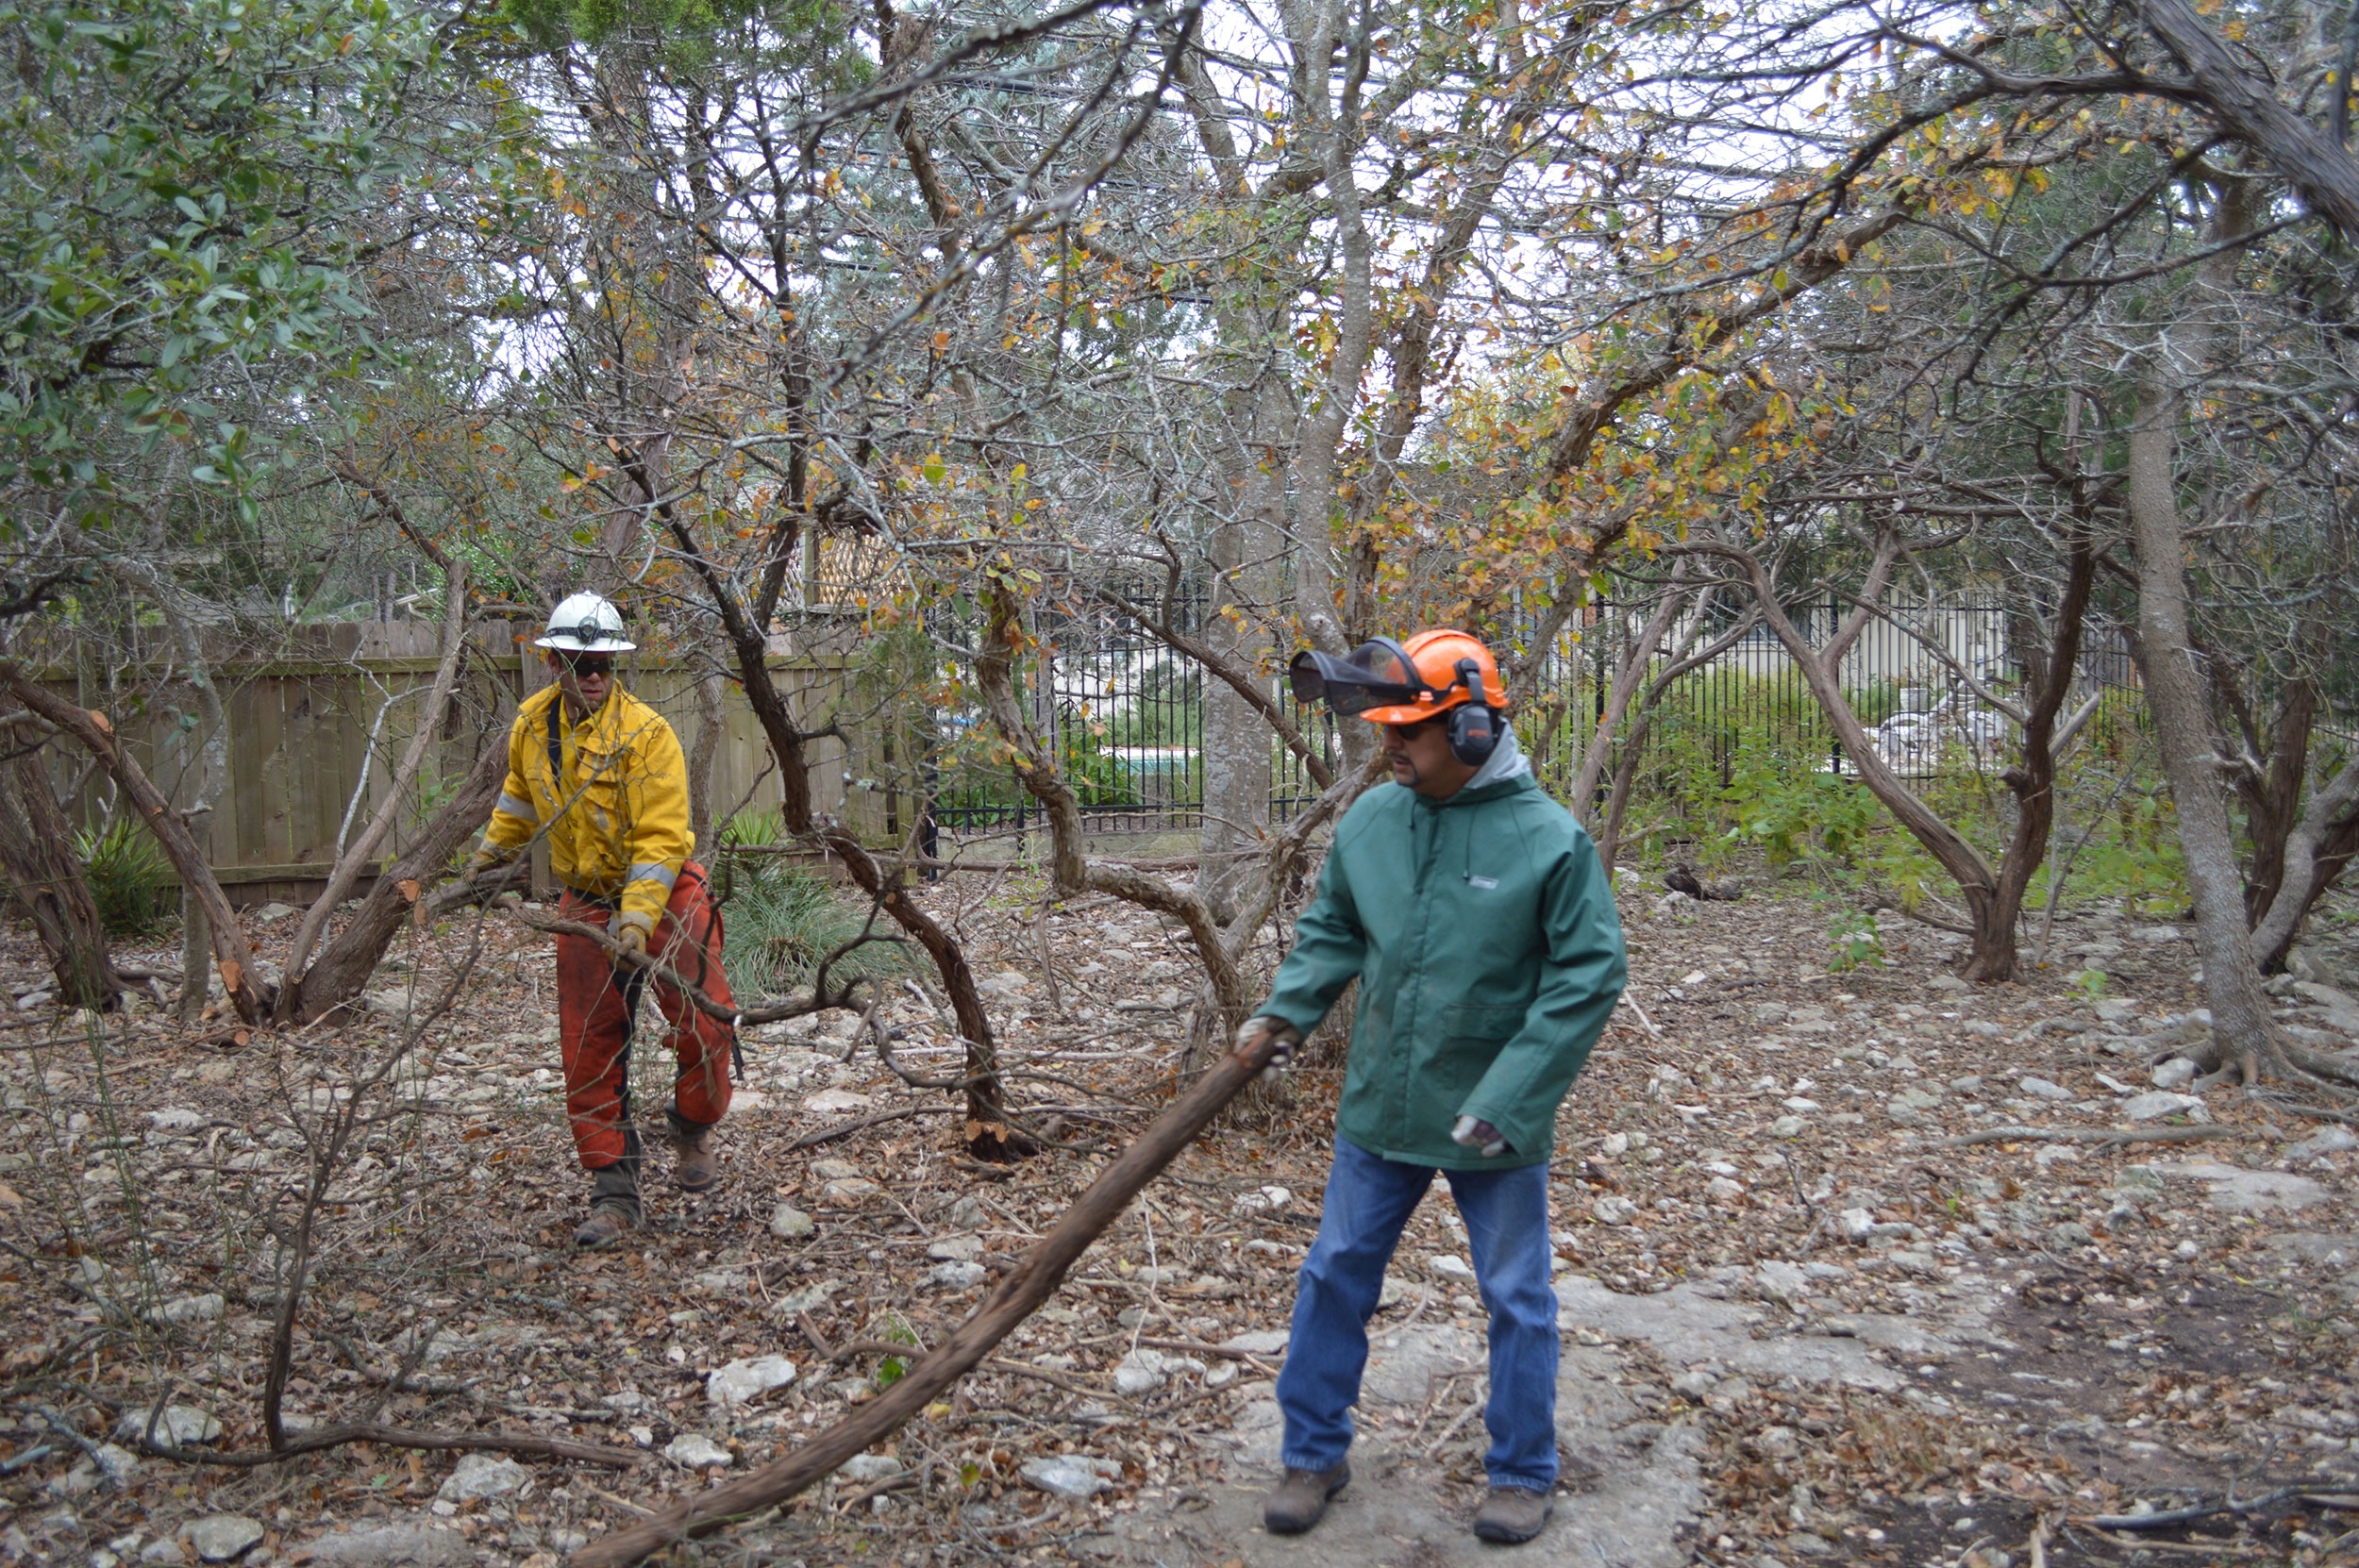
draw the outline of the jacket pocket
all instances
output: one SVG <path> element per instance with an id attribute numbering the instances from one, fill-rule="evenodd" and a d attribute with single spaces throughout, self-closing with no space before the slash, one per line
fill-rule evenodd
<path id="1" fill-rule="evenodd" d="M 1525 1005 L 1492 1005 L 1460 1004 L 1445 1009 L 1442 1020 L 1444 1036 L 1452 1039 L 1486 1042 L 1502 1042 L 1514 1036 L 1521 1026 L 1528 1009 Z"/>

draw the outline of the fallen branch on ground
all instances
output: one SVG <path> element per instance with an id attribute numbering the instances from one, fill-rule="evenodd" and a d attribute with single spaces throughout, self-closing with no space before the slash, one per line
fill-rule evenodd
<path id="1" fill-rule="evenodd" d="M 2193 1126 L 2135 1129 L 2101 1128 L 2044 1128 L 2017 1126 L 1991 1129 L 1938 1141 L 1931 1146 L 1938 1148 L 1962 1147 L 2007 1142 L 2038 1141 L 2089 1143 L 2106 1145 L 2140 1143 L 2180 1143 L 2241 1139 L 2251 1135 L 2241 1129 L 2217 1126 Z"/>
<path id="2" fill-rule="evenodd" d="M 689 1497 L 649 1519 L 591 1543 L 572 1559 L 577 1568 L 628 1568 L 669 1545 L 715 1534 L 730 1523 L 790 1499 L 886 1437 L 983 1361 L 992 1349 L 1055 1293 L 1069 1269 L 1132 1200 L 1268 1063 L 1276 1050 L 1276 1036 L 1263 1035 L 1248 1049 L 1226 1053 L 1113 1162 L 959 1328 L 919 1359 L 878 1399 L 812 1437 L 785 1458 L 731 1483 Z"/>
<path id="3" fill-rule="evenodd" d="M 2304 1489 L 2298 1486 L 2287 1486 L 2242 1502 L 2231 1495 L 2217 1502 L 2144 1514 L 2104 1515 L 2075 1519 L 2071 1522 L 2103 1529 L 2138 1531 L 2170 1527 L 2224 1513 L 2239 1515 L 2253 1512 L 2281 1501 L 2300 1496 Z"/>
<path id="4" fill-rule="evenodd" d="M 594 942 L 618 962 L 634 966 L 675 990 L 706 1015 L 740 1026 L 757 1025 L 805 1016 L 839 1006 L 849 1006 L 848 990 L 857 980 L 846 982 L 845 992 L 832 1002 L 814 996 L 747 1008 L 725 1007 L 651 953 L 626 948 L 599 926 L 517 908 L 507 910 L 520 924 L 549 934 L 577 936 Z"/>
<path id="5" fill-rule="evenodd" d="M 522 1433 L 490 1432 L 443 1432 L 359 1423 L 342 1424 L 290 1437 L 283 1447 L 275 1451 L 216 1453 L 156 1443 L 150 1435 L 142 1434 L 139 1450 L 153 1457 L 216 1467 L 259 1468 L 310 1453 L 355 1443 L 371 1443 L 392 1447 L 428 1450 L 497 1451 L 534 1457 L 572 1460 L 616 1468 L 633 1468 L 645 1457 L 635 1450 Z"/>
<path id="6" fill-rule="evenodd" d="M 952 1113 L 962 1108 L 955 1106 L 909 1106 L 872 1114 L 805 1135 L 787 1145 L 784 1152 L 793 1152 L 823 1144 L 881 1124 L 914 1117 Z"/>

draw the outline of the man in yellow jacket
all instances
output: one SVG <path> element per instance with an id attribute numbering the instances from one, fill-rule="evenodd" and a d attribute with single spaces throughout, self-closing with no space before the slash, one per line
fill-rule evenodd
<path id="1" fill-rule="evenodd" d="M 668 722 L 615 684 L 613 656 L 633 649 L 616 607 L 594 593 L 578 593 L 560 604 L 541 640 L 555 681 L 522 704 L 510 732 L 508 779 L 470 871 L 503 864 L 544 833 L 555 876 L 566 888 L 559 912 L 567 919 L 604 924 L 611 938 L 633 953 L 650 953 L 724 1007 L 732 1002 L 722 962 L 722 924 L 708 896 L 705 871 L 694 861 L 684 754 Z M 594 1179 L 592 1211 L 574 1238 L 584 1248 L 609 1247 L 643 1220 L 638 1180 L 642 1151 L 627 1077 L 630 1028 L 646 974 L 584 936 L 557 937 L 560 1028 L 570 1121 L 579 1159 Z M 730 1102 L 731 1025 L 704 1012 L 661 977 L 654 987 L 678 1068 L 668 1116 L 681 1190 L 704 1192 L 719 1179 L 711 1132 Z"/>

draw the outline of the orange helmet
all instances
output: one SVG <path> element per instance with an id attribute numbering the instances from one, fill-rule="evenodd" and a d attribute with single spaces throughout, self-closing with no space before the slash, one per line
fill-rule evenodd
<path id="1" fill-rule="evenodd" d="M 1373 638 L 1342 660 L 1312 650 L 1296 655 L 1290 672 L 1295 695 L 1304 703 L 1323 699 L 1339 714 L 1356 714 L 1379 725 L 1414 725 L 1476 701 L 1496 710 L 1506 708 L 1506 692 L 1492 654 L 1478 639 L 1452 628 L 1434 628 L 1417 632 L 1403 645 L 1386 638 Z"/>

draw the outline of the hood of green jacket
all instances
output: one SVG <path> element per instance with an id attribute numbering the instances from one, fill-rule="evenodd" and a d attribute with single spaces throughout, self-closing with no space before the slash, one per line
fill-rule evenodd
<path id="1" fill-rule="evenodd" d="M 1441 803 L 1389 782 L 1364 794 L 1339 824 L 1313 898 L 1261 1014 L 1281 1018 L 1309 1034 L 1352 977 L 1361 980 L 1345 1085 L 1338 1109 L 1337 1135 L 1382 1158 L 1446 1168 L 1506 1168 L 1550 1158 L 1556 1112 L 1611 1015 L 1627 977 L 1620 922 L 1595 848 L 1584 829 L 1514 759 Z M 1488 1159 L 1448 1137 L 1459 1115 L 1488 1121 L 1508 1139 L 1509 1152 Z"/>

